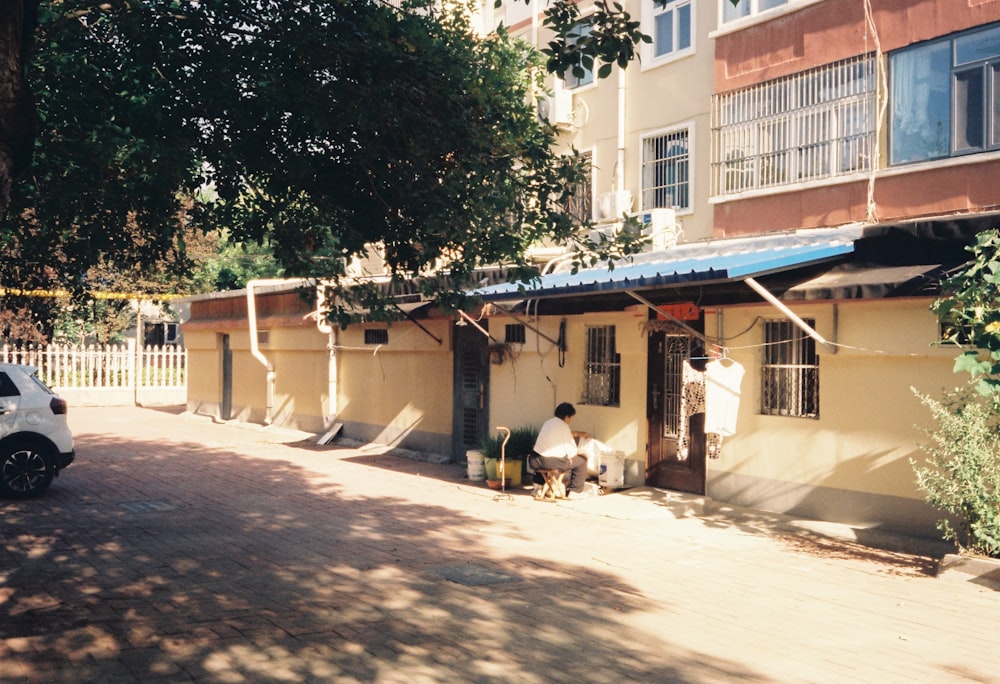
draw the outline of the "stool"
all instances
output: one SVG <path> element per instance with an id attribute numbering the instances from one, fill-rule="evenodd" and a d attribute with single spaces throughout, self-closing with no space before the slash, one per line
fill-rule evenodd
<path id="1" fill-rule="evenodd" d="M 538 497 L 541 500 L 553 500 L 566 498 L 566 487 L 564 479 L 568 471 L 551 469 L 536 469 L 535 472 L 541 475 L 544 481 L 542 486 L 541 493 Z"/>

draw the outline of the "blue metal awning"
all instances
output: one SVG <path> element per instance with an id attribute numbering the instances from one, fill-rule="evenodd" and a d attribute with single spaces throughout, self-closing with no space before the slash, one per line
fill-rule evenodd
<path id="1" fill-rule="evenodd" d="M 582 269 L 575 274 L 565 271 L 544 275 L 530 283 L 505 283 L 479 289 L 472 292 L 486 301 L 496 301 L 525 298 L 532 299 L 617 291 L 638 291 L 695 284 L 705 284 L 747 279 L 831 260 L 853 252 L 855 241 L 863 235 L 861 225 L 830 229 L 814 229 L 756 236 L 683 243 L 664 251 L 644 253 L 616 263 L 614 268 L 605 267 Z"/>

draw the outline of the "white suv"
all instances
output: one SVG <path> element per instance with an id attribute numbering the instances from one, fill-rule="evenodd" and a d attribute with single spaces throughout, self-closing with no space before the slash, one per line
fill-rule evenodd
<path id="1" fill-rule="evenodd" d="M 21 498 L 39 495 L 46 490 L 55 476 L 73 461 L 75 455 L 73 440 L 67 421 L 67 404 L 35 375 L 37 369 L 31 366 L 0 363 L 0 496 Z"/>

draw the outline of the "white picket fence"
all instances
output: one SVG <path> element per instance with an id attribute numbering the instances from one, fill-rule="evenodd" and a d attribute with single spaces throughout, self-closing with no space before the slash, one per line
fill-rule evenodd
<path id="1" fill-rule="evenodd" d="M 183 403 L 186 394 L 187 370 L 187 351 L 174 345 L 137 347 L 133 344 L 109 345 L 51 345 L 0 346 L 0 362 L 22 364 L 38 367 L 38 377 L 63 396 L 77 399 L 77 403 L 95 405 L 128 403 L 128 397 L 139 403 L 139 391 L 152 398 L 151 403 Z"/>

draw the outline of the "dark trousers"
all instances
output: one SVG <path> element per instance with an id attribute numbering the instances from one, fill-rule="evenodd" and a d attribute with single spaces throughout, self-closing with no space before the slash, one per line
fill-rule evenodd
<path id="1" fill-rule="evenodd" d="M 544 457 L 533 452 L 529 457 L 528 464 L 534 470 L 544 469 L 549 470 L 567 470 L 572 471 L 569 483 L 567 485 L 567 491 L 584 492 L 587 475 L 587 459 L 579 454 L 571 458 L 567 457 Z"/>

